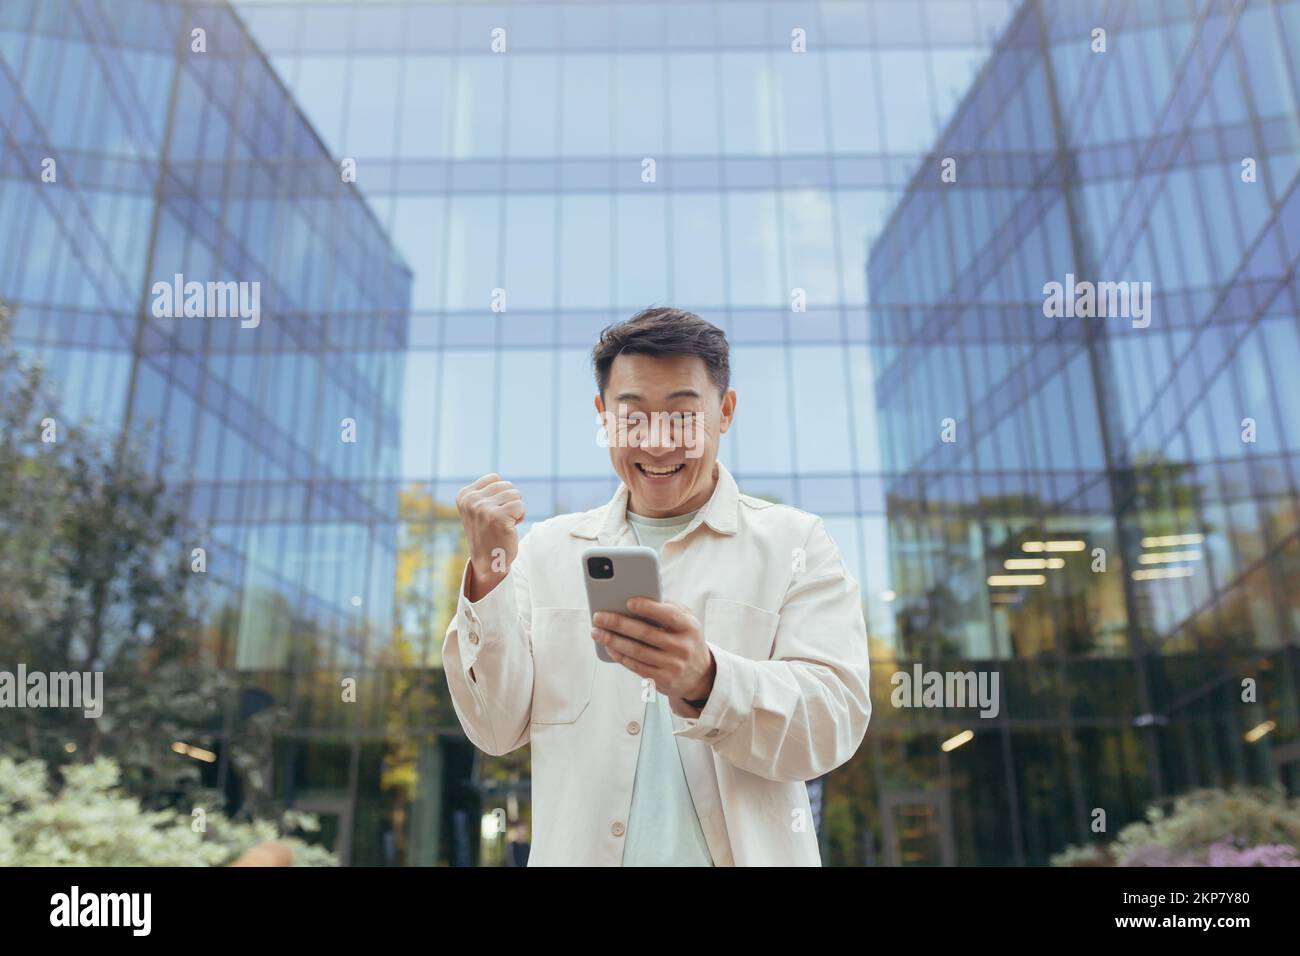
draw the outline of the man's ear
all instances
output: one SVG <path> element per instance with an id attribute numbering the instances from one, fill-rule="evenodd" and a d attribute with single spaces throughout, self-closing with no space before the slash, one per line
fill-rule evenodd
<path id="1" fill-rule="evenodd" d="M 598 392 L 594 398 L 594 405 L 597 412 L 603 416 L 605 409 L 602 395 Z"/>
<path id="2" fill-rule="evenodd" d="M 728 430 L 734 416 L 737 399 L 737 394 L 734 388 L 729 388 L 723 397 L 721 405 L 719 424 L 719 429 L 720 433 Z"/>

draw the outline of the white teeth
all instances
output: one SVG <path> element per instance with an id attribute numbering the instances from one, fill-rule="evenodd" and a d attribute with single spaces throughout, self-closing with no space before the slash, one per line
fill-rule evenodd
<path id="1" fill-rule="evenodd" d="M 684 466 L 680 464 L 666 469 L 658 469 L 642 464 L 638 466 L 645 473 L 650 476 L 661 477 L 665 477 L 673 474 L 680 470 Z"/>

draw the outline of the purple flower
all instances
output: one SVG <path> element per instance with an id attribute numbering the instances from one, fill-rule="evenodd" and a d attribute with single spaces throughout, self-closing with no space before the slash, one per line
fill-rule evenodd
<path id="1" fill-rule="evenodd" d="M 1230 844 L 1221 842 L 1211 845 L 1207 855 L 1207 865 L 1213 867 L 1291 867 L 1300 866 L 1300 861 L 1293 846 L 1278 844 L 1265 844 L 1247 848 L 1239 848 Z"/>

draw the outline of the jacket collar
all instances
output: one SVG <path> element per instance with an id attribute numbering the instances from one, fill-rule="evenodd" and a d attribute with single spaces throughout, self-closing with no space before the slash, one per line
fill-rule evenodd
<path id="1" fill-rule="evenodd" d="M 607 546 L 615 545 L 629 529 L 626 517 L 629 489 L 625 481 L 621 483 L 608 503 L 587 513 L 569 530 L 576 537 L 598 540 L 600 544 Z M 712 496 L 698 512 L 682 536 L 690 534 L 703 522 L 719 533 L 730 535 L 736 533 L 738 526 L 739 490 L 735 480 L 721 462 L 716 461 L 718 477 Z"/>

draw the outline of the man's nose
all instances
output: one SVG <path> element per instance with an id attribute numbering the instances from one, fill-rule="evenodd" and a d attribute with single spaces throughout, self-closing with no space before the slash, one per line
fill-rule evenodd
<path id="1" fill-rule="evenodd" d="M 668 454 L 675 450 L 677 446 L 675 431 L 672 421 L 665 415 L 652 415 L 642 436 L 641 448 L 653 454 Z"/>
<path id="2" fill-rule="evenodd" d="M 659 428 L 655 423 L 653 415 L 641 428 L 637 435 L 636 448 L 641 451 L 647 451 L 651 454 L 657 454 L 664 450 L 663 443 L 663 437 Z"/>
<path id="3" fill-rule="evenodd" d="M 666 455 L 676 449 L 670 436 L 652 431 L 648 431 L 642 442 L 641 449 L 655 455 Z"/>

